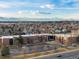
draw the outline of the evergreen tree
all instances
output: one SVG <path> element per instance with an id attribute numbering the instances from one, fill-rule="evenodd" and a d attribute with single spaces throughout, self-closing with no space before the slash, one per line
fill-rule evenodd
<path id="1" fill-rule="evenodd" d="M 20 34 L 18 38 L 16 38 L 16 39 L 18 46 L 22 46 L 24 44 L 24 40 L 22 36 Z"/>
<path id="2" fill-rule="evenodd" d="M 1 53 L 2 56 L 6 56 L 10 55 L 10 52 L 9 47 L 5 46 L 3 48 L 2 46 Z"/>

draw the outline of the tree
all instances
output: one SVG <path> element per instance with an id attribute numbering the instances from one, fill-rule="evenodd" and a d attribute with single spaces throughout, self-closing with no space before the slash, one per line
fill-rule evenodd
<path id="1" fill-rule="evenodd" d="M 18 38 L 16 38 L 17 43 L 19 47 L 22 47 L 23 43 L 24 45 L 24 40 L 22 36 L 20 34 Z"/>
<path id="2" fill-rule="evenodd" d="M 1 53 L 2 56 L 6 56 L 10 55 L 10 52 L 9 47 L 5 46 L 3 48 L 2 46 Z"/>
<path id="3" fill-rule="evenodd" d="M 76 40 L 77 42 L 78 44 L 79 42 L 79 35 Z"/>

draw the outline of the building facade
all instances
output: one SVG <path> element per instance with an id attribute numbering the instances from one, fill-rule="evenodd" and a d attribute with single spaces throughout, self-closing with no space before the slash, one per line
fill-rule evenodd
<path id="1" fill-rule="evenodd" d="M 23 39 L 25 44 L 35 44 L 44 43 L 50 41 L 54 41 L 55 40 L 55 36 L 54 36 L 51 34 L 32 34 L 28 35 L 21 35 Z M 15 43 L 17 37 L 18 39 L 19 35 L 15 35 L 13 36 L 4 36 L 0 37 L 0 43 L 4 45 L 14 45 Z"/>
<path id="2" fill-rule="evenodd" d="M 76 43 L 78 35 L 70 34 L 30 34 L 28 35 L 21 35 L 23 39 L 25 44 L 38 44 L 47 42 L 54 41 L 61 45 L 67 45 L 65 46 L 71 45 L 75 43 Z M 18 39 L 19 35 L 15 35 L 13 36 L 4 36 L 0 37 L 0 46 L 1 44 L 6 45 L 14 45 L 16 40 L 17 37 Z"/>

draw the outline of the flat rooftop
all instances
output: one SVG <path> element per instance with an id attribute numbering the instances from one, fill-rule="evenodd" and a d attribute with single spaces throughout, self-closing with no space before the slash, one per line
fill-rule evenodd
<path id="1" fill-rule="evenodd" d="M 46 33 L 42 34 L 31 34 L 21 35 L 22 37 L 26 37 L 39 36 L 52 36 L 53 35 L 59 37 L 77 37 L 79 35 L 77 34 L 70 34 L 72 33 L 66 34 L 51 34 Z M 19 35 L 13 35 L 9 36 L 1 36 L 0 38 L 10 38 L 19 37 Z"/>
<path id="2" fill-rule="evenodd" d="M 21 35 L 22 37 L 26 37 L 37 36 L 50 36 L 48 35 L 52 36 L 54 34 L 49 34 L 45 33 L 47 34 L 31 34 Z M 19 37 L 19 35 L 14 35 L 10 36 L 1 36 L 0 38 L 10 38 Z"/>

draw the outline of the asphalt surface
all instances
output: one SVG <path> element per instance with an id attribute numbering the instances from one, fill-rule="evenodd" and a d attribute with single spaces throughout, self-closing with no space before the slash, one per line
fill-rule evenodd
<path id="1" fill-rule="evenodd" d="M 31 58 L 34 59 L 79 59 L 79 50 L 71 50 L 73 51 L 63 52 L 54 54 L 45 56 L 40 57 L 36 58 Z"/>

